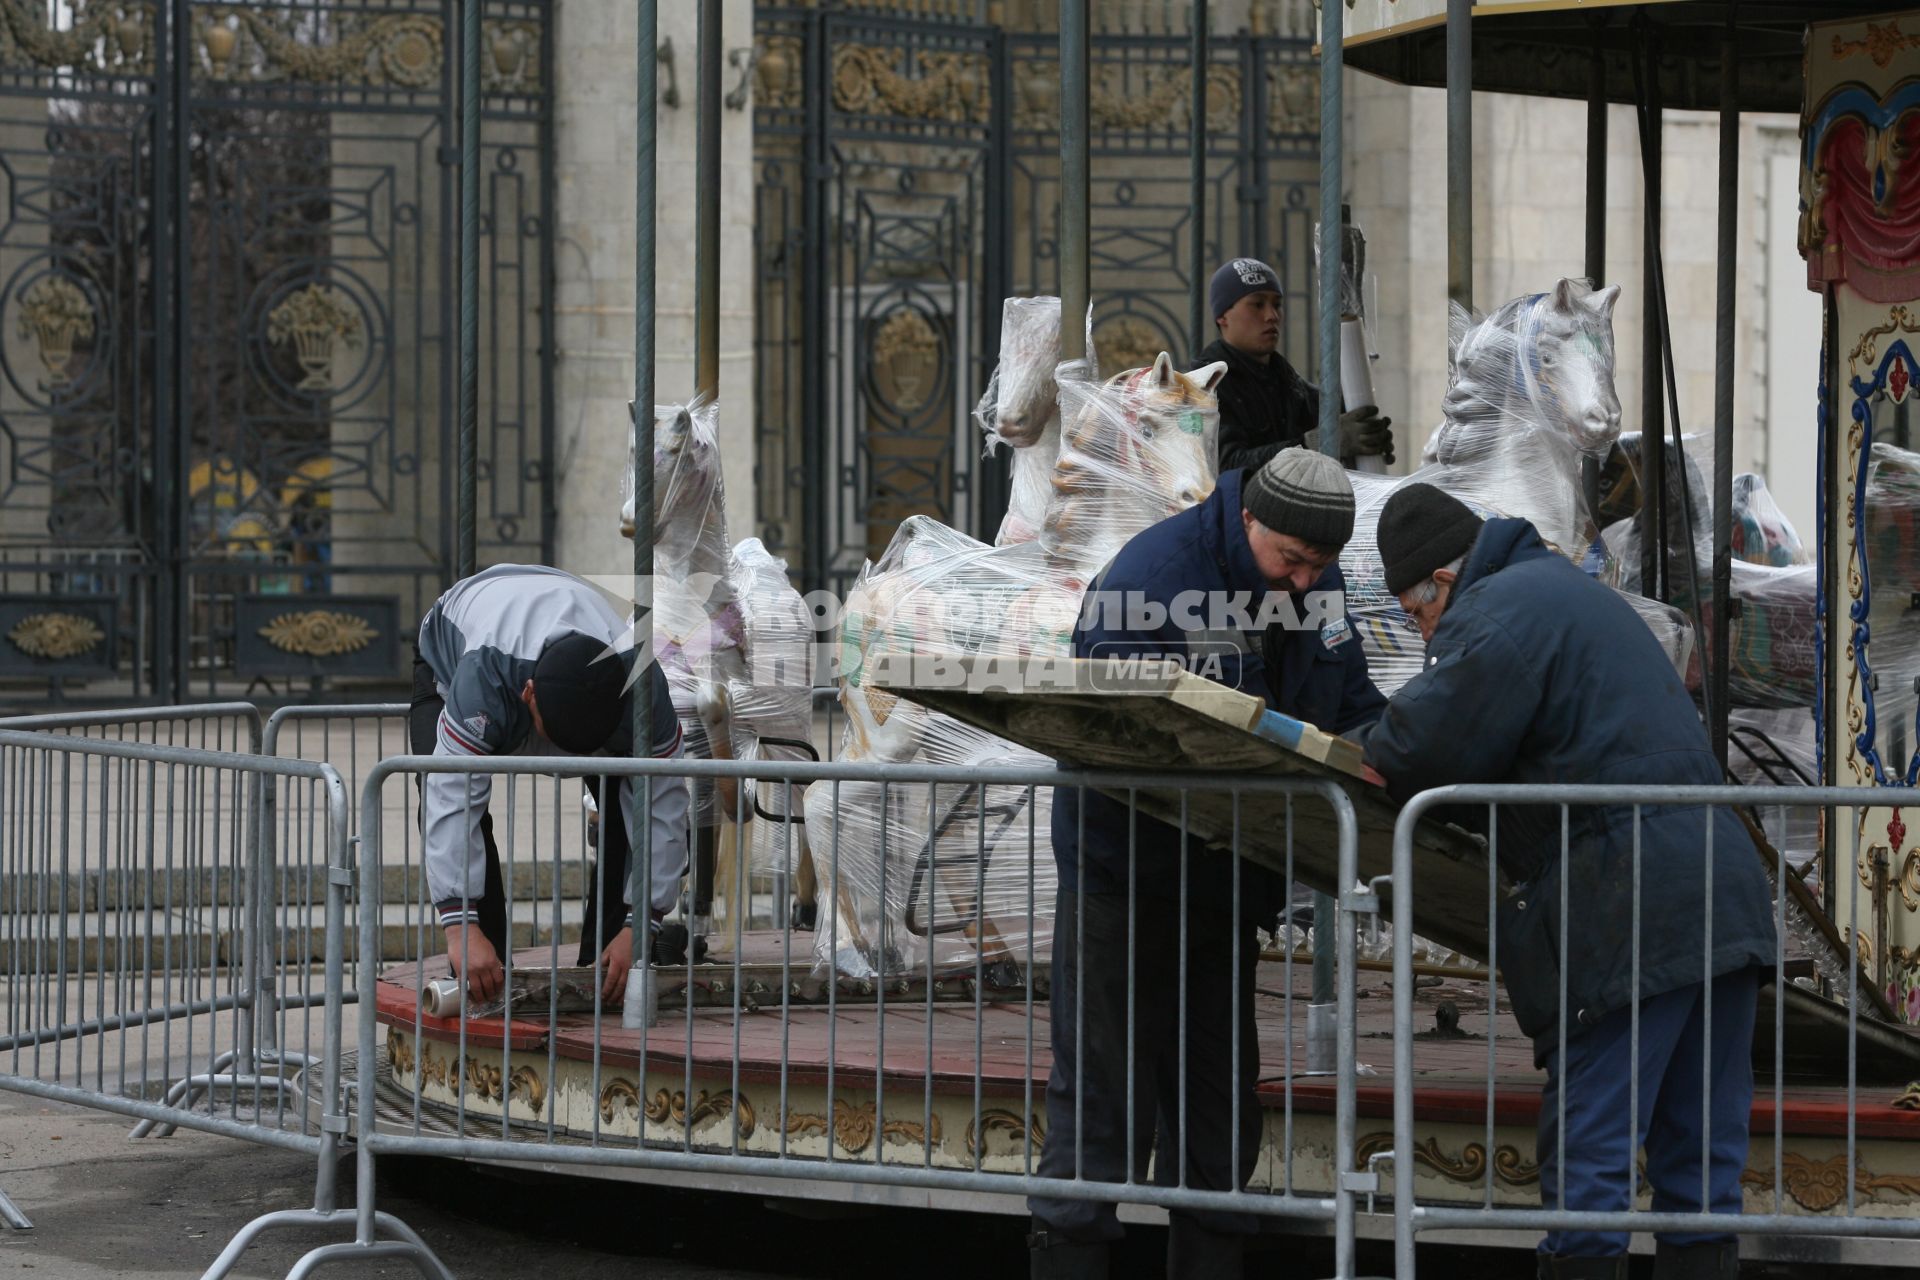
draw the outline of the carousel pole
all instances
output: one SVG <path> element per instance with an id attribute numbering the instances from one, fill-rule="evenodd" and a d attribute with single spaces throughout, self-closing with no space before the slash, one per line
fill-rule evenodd
<path id="1" fill-rule="evenodd" d="M 1665 408 L 1662 391 L 1664 369 L 1661 324 L 1656 300 L 1660 286 L 1658 265 L 1663 227 L 1662 166 L 1663 114 L 1658 77 L 1657 54 L 1647 35 L 1644 19 L 1640 19 L 1636 34 L 1634 61 L 1644 191 L 1641 461 L 1642 594 L 1664 601 L 1669 599 L 1666 461 L 1664 444 Z"/>
<path id="2" fill-rule="evenodd" d="M 1605 18 L 1596 15 L 1593 21 L 1593 42 L 1589 71 L 1589 92 L 1587 108 L 1585 242 L 1584 273 L 1594 289 L 1605 287 L 1606 259 L 1606 192 L 1608 177 L 1608 111 L 1606 61 L 1598 40 Z M 1582 456 L 1582 490 L 1597 533 L 1598 521 L 1600 461 L 1590 456 Z"/>
<path id="3" fill-rule="evenodd" d="M 1061 308 L 1060 354 L 1063 362 L 1085 358 L 1085 325 L 1090 293 L 1088 253 L 1090 184 L 1089 149 L 1089 0 L 1060 0 L 1060 25 L 1061 123 L 1060 130 L 1061 184 L 1059 237 Z"/>
<path id="4" fill-rule="evenodd" d="M 461 7 L 461 58 L 460 153 L 459 178 L 461 214 L 458 235 L 459 307 L 458 356 L 459 380 L 457 392 L 458 430 L 457 442 L 456 577 L 463 579 L 477 572 L 477 449 L 478 351 L 478 210 L 479 204 L 481 0 L 465 0 Z"/>
<path id="5" fill-rule="evenodd" d="M 632 743 L 639 750 L 652 742 L 652 686 L 641 665 L 651 661 L 654 550 L 653 409 L 655 394 L 656 303 L 656 189 L 658 0 L 638 0 L 635 252 L 634 500 L 633 568 L 635 597 L 634 634 L 635 663 L 642 673 L 632 683 Z M 652 937 L 652 895 L 651 786 L 638 786 L 640 831 L 636 854 L 628 860 L 628 892 L 634 911 L 633 965 L 622 1013 L 622 1026 L 632 1028 L 650 1026 L 655 1012 L 650 971 L 647 967 Z M 642 1040 L 640 1069 L 644 1078 L 646 1045 Z"/>
<path id="6" fill-rule="evenodd" d="M 1208 280 L 1205 227 L 1207 155 L 1207 90 L 1209 11 L 1208 0 L 1191 0 L 1190 21 L 1192 75 L 1189 130 L 1190 164 L 1190 277 L 1189 282 L 1190 344 L 1194 358 L 1208 344 L 1205 302 Z"/>
<path id="7" fill-rule="evenodd" d="M 697 23 L 696 78 L 697 135 L 696 142 L 695 257 L 696 291 L 695 318 L 695 397 L 700 400 L 717 396 L 719 367 L 720 263 L 720 138 L 722 114 L 722 25 L 720 0 L 699 0 Z"/>
<path id="8" fill-rule="evenodd" d="M 1447 104 L 1448 285 L 1450 299 L 1471 310 L 1473 303 L 1473 196 L 1471 0 L 1448 0 L 1446 38 Z"/>
<path id="9" fill-rule="evenodd" d="M 1715 753 L 1724 772 L 1728 756 L 1730 624 L 1732 446 L 1733 442 L 1738 173 L 1740 146 L 1739 78 L 1733 7 L 1729 5 L 1722 47 L 1719 161 L 1716 332 L 1715 441 L 1713 491 L 1712 654 L 1709 672 L 1709 727 Z"/>

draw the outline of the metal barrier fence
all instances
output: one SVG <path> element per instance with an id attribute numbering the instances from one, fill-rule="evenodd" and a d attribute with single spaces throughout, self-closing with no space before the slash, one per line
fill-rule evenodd
<path id="1" fill-rule="evenodd" d="M 181 746 L 0 729 L 0 939 L 6 1018 L 0 1041 L 0 1088 L 317 1154 L 316 1213 L 331 1208 L 334 1148 L 344 1128 L 337 1070 L 341 1020 L 340 958 L 348 852 L 347 796 L 338 775 L 328 767 Z M 317 820 L 309 835 L 326 870 L 325 950 L 313 958 L 331 979 L 319 994 L 263 1003 L 263 968 L 275 962 L 255 936 L 272 918 L 257 833 L 265 780 L 270 778 L 297 793 Z M 325 1065 L 318 1114 L 290 1102 L 283 1078 L 233 1068 L 252 1061 L 257 1026 L 292 1010 L 307 1018 L 321 1007 L 321 1045 L 295 1066 Z"/>
<path id="2" fill-rule="evenodd" d="M 594 941 L 568 974 L 574 919 L 551 867 L 570 839 L 592 840 L 578 819 L 579 760 L 404 757 L 381 762 L 363 785 L 359 951 L 372 954 L 396 884 L 411 888 L 404 926 L 420 932 L 413 962 L 359 973 L 358 1123 L 360 1212 L 373 1213 L 375 1156 L 404 1154 L 875 1184 L 1327 1221 L 1340 1242 L 1339 1275 L 1351 1275 L 1354 1197 L 1366 1184 L 1353 1171 L 1354 927 L 1339 930 L 1339 1070 L 1317 1090 L 1334 1114 L 1296 1117 L 1305 988 L 1296 996 L 1291 949 L 1263 980 L 1249 927 L 1229 925 L 1226 942 L 1189 930 L 1190 921 L 1243 919 L 1239 852 L 1252 846 L 1257 812 L 1264 859 L 1284 870 L 1290 896 L 1295 814 L 1350 885 L 1357 865 L 1353 809 L 1339 787 L 1319 781 L 811 762 L 595 761 L 593 767 L 621 780 L 668 776 L 812 785 L 835 816 L 833 838 L 814 850 L 823 883 L 842 893 L 859 858 L 875 856 L 881 902 L 911 883 L 956 886 L 943 909 L 971 914 L 967 931 L 928 934 L 915 952 L 900 933 L 864 929 L 874 971 L 861 971 L 840 943 L 871 917 L 847 901 L 822 914 L 817 950 L 789 926 L 751 937 L 737 915 L 705 964 L 689 949 L 649 972 L 652 1029 L 621 1026 L 621 998 Z M 1189 901 L 1184 871 L 1175 897 L 1138 896 L 1125 926 L 1123 1024 L 1100 1026 L 1077 1000 L 1074 1043 L 1081 1061 L 1123 1062 L 1125 1101 L 1075 1094 L 1073 1117 L 1092 1121 L 1103 1106 L 1139 1153 L 1154 1130 L 1153 1097 L 1135 1098 L 1136 1074 L 1170 1045 L 1179 1066 L 1159 1077 L 1182 1130 L 1201 1086 L 1232 1099 L 1219 1136 L 1232 1165 L 1259 1172 L 1264 1191 L 1175 1155 L 1164 1137 L 1151 1177 L 1143 1156 L 1109 1167 L 1095 1137 L 1076 1137 L 1063 1167 L 1039 1168 L 1050 1021 L 1035 986 L 1046 982 L 1038 864 L 1052 859 L 1035 837 L 1047 794 L 1096 786 L 1185 824 L 1189 800 L 1221 851 L 1222 897 Z M 499 1009 L 474 1008 L 457 980 L 423 997 L 449 969 L 419 866 L 394 876 L 386 812 L 414 813 L 416 780 L 432 773 L 486 776 L 504 886 L 543 885 L 542 899 L 514 906 Z M 1171 996 L 1179 1030 L 1160 1045 L 1135 1029 L 1157 997 L 1139 986 L 1154 920 L 1179 920 Z M 1255 997 L 1279 1010 L 1260 1115 L 1250 1118 L 1256 1080 Z M 1225 990 L 1232 1031 L 1189 1022 L 1188 1003 Z M 1313 1170 L 1295 1169 L 1296 1119 L 1326 1126 Z M 1211 1045 L 1222 1079 L 1189 1083 L 1188 1033 Z M 1025 894 L 991 918 L 986 879 L 1009 866 Z M 1370 907 L 1361 893 L 1341 902 L 1349 922 Z M 1088 946 L 1087 912 L 1077 912 L 1073 947 Z M 950 862 L 968 845 L 975 855 L 956 880 Z M 1218 958 L 1220 973 L 1201 973 L 1188 956 Z M 1128 818 L 1130 867 L 1139 822 Z M 740 818 L 752 789 L 736 788 Z"/>
<path id="3" fill-rule="evenodd" d="M 1861 1053 L 1888 1031 L 1861 1017 L 1861 1001 L 1879 998 L 1862 976 L 1861 890 L 1856 877 L 1866 811 L 1920 806 L 1920 790 L 1729 786 L 1459 785 L 1418 794 L 1403 808 L 1397 822 L 1391 875 L 1372 882 L 1376 893 L 1390 888 L 1393 918 L 1405 919 L 1423 890 L 1432 895 L 1452 869 L 1414 867 L 1414 828 L 1443 809 L 1447 818 L 1484 826 L 1490 854 L 1483 900 L 1490 948 L 1532 945 L 1535 973 L 1517 973 L 1518 953 L 1506 954 L 1502 988 L 1519 978 L 1536 1023 L 1552 1007 L 1532 1044 L 1533 1059 L 1553 1077 L 1541 1095 L 1541 1208 L 1496 1202 L 1502 1174 L 1494 1157 L 1500 1036 L 1528 1044 L 1489 975 L 1485 980 L 1485 1130 L 1479 1204 L 1462 1204 L 1459 1190 L 1420 1202 L 1417 1178 L 1413 941 L 1410 929 L 1394 929 L 1394 1049 L 1393 1146 L 1372 1159 L 1392 1161 L 1396 1276 L 1412 1280 L 1417 1235 L 1437 1230 L 1535 1230 L 1581 1234 L 1592 1252 L 1593 1236 L 1637 1232 L 1677 1237 L 1752 1235 L 1920 1238 L 1920 1218 L 1863 1214 L 1857 1134 Z M 1772 1028 L 1757 1027 L 1752 1042 L 1771 1046 L 1771 1135 L 1772 1148 L 1771 1205 L 1757 1214 L 1729 1205 L 1743 1199 L 1748 1157 L 1743 1116 L 1738 1161 L 1713 1136 L 1730 1137 L 1728 1116 L 1714 1118 L 1715 998 L 1733 1027 L 1745 996 L 1711 981 L 1673 991 L 1672 969 L 1654 977 L 1656 958 L 1674 955 L 1669 918 L 1643 933 L 1644 904 L 1666 898 L 1707 904 L 1683 949 L 1709 977 L 1716 972 L 1715 927 L 1734 935 L 1736 904 L 1762 870 L 1773 886 L 1771 962 L 1755 979 L 1760 991 L 1772 990 Z M 1788 1213 L 1782 1167 L 1789 1014 L 1797 984 L 1823 989 L 1845 1005 L 1844 1214 Z M 1834 834 L 1851 828 L 1852 861 L 1831 872 L 1845 895 L 1844 942 L 1809 924 L 1792 889 L 1796 872 L 1783 850 L 1759 855 L 1766 867 L 1753 868 L 1739 848 L 1714 843 L 1729 833 L 1706 816 L 1741 810 L 1779 831 L 1792 810 L 1824 810 L 1830 858 L 1847 842 Z M 1624 961 L 1627 991 L 1649 995 L 1571 1011 L 1570 985 Z M 1570 1104 L 1592 1147 L 1596 1123 L 1619 1141 L 1617 1162 L 1571 1157 Z M 1585 1075 L 1587 1057 L 1626 1035 L 1626 1058 L 1610 1081 Z M 1693 876 L 1676 878 L 1672 856 L 1642 863 L 1650 848 L 1670 850 L 1682 822 L 1681 851 L 1700 850 Z M 1739 1105 L 1744 1056 L 1722 1060 L 1721 1105 Z M 1676 1033 L 1662 995 L 1683 1000 L 1697 990 L 1698 1019 Z M 1579 1116 L 1625 1081 L 1623 1104 L 1605 1121 Z M 1607 898 L 1631 900 L 1626 934 L 1610 938 Z M 1789 966 L 1789 938 L 1809 952 Z M 1582 1165 L 1569 1202 L 1568 1164 Z M 1659 1079 L 1669 1062 L 1684 1063 L 1684 1073 Z M 1545 928 L 1545 951 L 1528 941 Z M 1650 1189 L 1654 1208 L 1638 1208 Z"/>
<path id="4" fill-rule="evenodd" d="M 72 736 L 94 740 L 128 742 L 258 755 L 262 746 L 263 720 L 259 708 L 251 702 L 235 701 L 136 708 L 57 712 L 0 718 L 0 729 L 64 732 Z"/>

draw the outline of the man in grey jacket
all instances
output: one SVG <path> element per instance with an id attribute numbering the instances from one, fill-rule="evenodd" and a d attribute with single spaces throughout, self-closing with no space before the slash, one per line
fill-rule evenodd
<path id="1" fill-rule="evenodd" d="M 431 607 L 420 625 L 410 717 L 411 749 L 417 754 L 463 757 L 498 755 L 632 757 L 632 628 L 595 588 L 571 574 L 544 566 L 500 565 L 458 582 Z M 505 980 L 501 956 L 507 946 L 507 903 L 488 805 L 493 780 L 486 774 L 423 774 L 424 857 L 429 895 L 444 930 L 450 964 L 476 1000 L 496 999 Z M 603 858 L 590 887 L 579 962 L 604 965 L 603 997 L 616 1006 L 622 999 L 632 960 L 632 912 L 612 905 L 626 902 L 629 833 L 637 833 L 642 783 L 651 793 L 651 909 L 657 922 L 675 903 L 687 863 L 686 823 L 688 796 L 685 778 L 657 775 L 649 778 L 586 778 L 600 809 Z M 642 675 L 652 686 L 652 734 L 646 750 L 654 759 L 679 757 L 681 735 L 663 672 L 651 661 Z M 615 919 L 623 924 L 609 939 L 604 926 Z"/>

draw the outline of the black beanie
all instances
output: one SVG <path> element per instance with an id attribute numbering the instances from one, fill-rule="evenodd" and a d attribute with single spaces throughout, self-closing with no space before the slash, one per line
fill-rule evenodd
<path id="1" fill-rule="evenodd" d="M 1216 321 L 1248 294 L 1263 290 L 1281 293 L 1281 285 L 1274 270 L 1264 262 L 1251 258 L 1236 258 L 1220 266 L 1210 279 L 1208 292 L 1210 312 Z"/>
<path id="2" fill-rule="evenodd" d="M 1469 552 L 1484 523 L 1463 502 L 1427 483 L 1412 483 L 1398 488 L 1383 506 L 1376 530 L 1387 590 L 1396 597 L 1429 577 L 1434 572 Z"/>
<path id="3" fill-rule="evenodd" d="M 1338 461 L 1317 451 L 1294 446 L 1278 452 L 1259 468 L 1245 471 L 1241 506 L 1265 527 L 1323 549 L 1333 550 L 1343 547 L 1351 538 L 1354 524 L 1355 502 L 1350 482 Z"/>
<path id="4" fill-rule="evenodd" d="M 548 739 L 556 746 L 572 754 L 589 754 L 601 748 L 617 727 L 622 711 L 627 668 L 621 656 L 612 652 L 608 644 L 579 632 L 570 632 L 548 643 L 537 661 L 533 675 L 534 695 Z"/>

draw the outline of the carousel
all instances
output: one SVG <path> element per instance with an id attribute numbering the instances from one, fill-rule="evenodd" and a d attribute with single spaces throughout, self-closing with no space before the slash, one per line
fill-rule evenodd
<path id="1" fill-rule="evenodd" d="M 729 541 L 712 401 L 654 408 L 647 490 L 620 515 L 629 537 L 650 512 L 659 580 L 653 628 L 691 753 L 715 758 L 968 766 L 984 780 L 951 788 L 868 782 L 697 784 L 686 954 L 661 970 L 654 1027 L 626 1027 L 560 978 L 538 986 L 549 946 L 520 953 L 529 1019 L 440 1003 L 445 958 L 396 964 L 378 984 L 380 1121 L 400 1133 L 471 1123 L 535 1143 L 640 1140 L 668 1148 L 1025 1173 L 1044 1142 L 1053 879 L 1047 790 L 994 778 L 1065 755 L 1089 766 L 1259 770 L 1338 781 L 1359 813 L 1361 877 L 1384 873 L 1395 811 L 1356 759 L 1310 736 L 1261 734 L 1257 715 L 1211 735 L 1170 733 L 1171 701 L 1143 698 L 1109 756 L 996 700 L 930 689 L 889 666 L 902 653 L 1029 661 L 1064 656 L 1085 585 L 1132 534 L 1204 498 L 1215 481 L 1218 367 L 1101 369 L 1098 352 L 1061 351 L 1081 298 L 1007 300 L 997 369 L 976 416 L 988 446 L 1011 451 L 1010 509 L 990 542 L 915 515 L 858 577 L 837 624 L 832 714 L 816 704 L 809 673 L 816 623 L 781 563 L 756 540 Z M 1482 510 L 1531 518 L 1550 542 L 1631 601 L 1698 696 L 1734 779 L 1874 788 L 1920 782 L 1920 442 L 1909 428 L 1920 323 L 1920 174 L 1903 162 L 1920 142 L 1920 14 L 1861 17 L 1870 5 L 1825 5 L 1839 19 L 1807 25 L 1776 3 L 1728 21 L 1726 5 L 1680 1 L 1634 5 L 1476 4 L 1474 86 L 1635 103 L 1656 156 L 1660 105 L 1801 110 L 1801 254 L 1824 305 L 1816 529 L 1793 530 L 1758 477 L 1731 474 L 1731 449 L 1684 435 L 1656 377 L 1630 431 L 1614 389 L 1613 307 L 1621 289 L 1598 278 L 1538 281 L 1538 292 L 1465 314 L 1451 343 L 1452 384 L 1412 477 L 1354 474 L 1360 521 L 1341 562 L 1376 682 L 1389 694 L 1420 667 L 1420 635 L 1386 590 L 1371 532 L 1382 503 L 1407 478 L 1438 484 Z M 1846 1213 L 1849 1152 L 1861 1215 L 1920 1214 L 1920 824 L 1887 807 L 1760 824 L 1792 940 L 1783 990 L 1786 1054 L 1759 1046 L 1748 1204 L 1813 1215 Z M 1537 1204 L 1534 1134 L 1542 1078 L 1485 967 L 1485 927 L 1440 891 L 1410 923 L 1422 952 L 1414 1095 L 1420 1201 Z M 1335 1083 L 1310 1061 L 1313 929 L 1297 914 L 1276 923 L 1256 972 L 1265 1123 L 1254 1187 L 1329 1194 L 1336 1176 Z M 1381 933 L 1359 940 L 1355 1169 L 1393 1147 L 1389 946 Z M 1444 0 L 1359 0 L 1346 41 L 1350 63 L 1410 84 L 1448 83 Z M 1436 826 L 1420 837 L 1458 871 L 1460 901 L 1485 903 L 1485 852 Z M 778 1195 L 898 1200 L 897 1188 L 781 1179 Z M 1301 856 L 1294 871 L 1316 891 L 1336 890 L 1332 865 Z M 1833 1258 L 1891 1263 L 1893 1247 L 1850 1239 Z M 969 1203 L 1024 1213 L 1019 1196 L 971 1195 Z M 1283 855 L 1254 839 L 1242 856 L 1270 863 Z M 1652 323 L 1649 369 L 1671 364 Z M 1656 252 L 1639 287 L 1664 294 Z"/>

